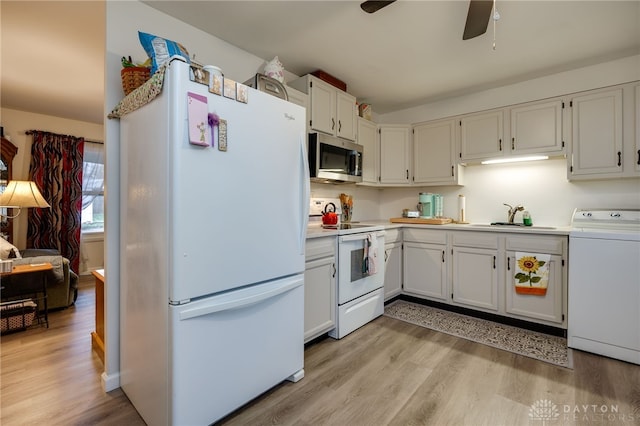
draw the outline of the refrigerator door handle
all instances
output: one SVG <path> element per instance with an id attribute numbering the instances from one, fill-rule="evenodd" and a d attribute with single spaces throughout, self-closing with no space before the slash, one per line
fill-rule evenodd
<path id="1" fill-rule="evenodd" d="M 301 166 L 300 170 L 302 175 L 300 181 L 302 182 L 301 206 L 301 210 L 303 213 L 299 235 L 299 248 L 301 256 L 305 254 L 306 236 L 309 217 L 310 182 L 310 175 L 306 144 L 307 146 L 307 139 L 305 134 L 300 135 L 300 156 Z"/>
<path id="2" fill-rule="evenodd" d="M 270 287 L 265 291 L 254 294 L 248 294 L 244 297 L 241 295 L 231 300 L 224 300 L 220 301 L 214 300 L 209 303 L 189 309 L 185 309 L 179 313 L 179 320 L 185 320 L 219 312 L 245 308 L 251 305 L 256 304 L 291 290 L 303 284 L 301 277 L 293 277 L 293 278 L 282 280 L 271 285 L 267 284 Z"/>

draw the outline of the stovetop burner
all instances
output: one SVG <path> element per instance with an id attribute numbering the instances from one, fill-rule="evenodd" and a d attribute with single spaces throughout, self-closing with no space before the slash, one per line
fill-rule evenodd
<path id="1" fill-rule="evenodd" d="M 345 230 L 371 227 L 371 225 L 354 224 L 348 223 L 342 223 L 338 225 L 323 225 L 323 228 L 330 229 Z"/>

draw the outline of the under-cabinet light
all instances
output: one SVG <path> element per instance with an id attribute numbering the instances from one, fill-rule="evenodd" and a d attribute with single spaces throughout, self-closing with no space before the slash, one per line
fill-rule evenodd
<path id="1" fill-rule="evenodd" d="M 539 156 L 516 157 L 508 158 L 503 158 L 487 160 L 481 162 L 481 164 L 492 164 L 503 163 L 518 162 L 529 161 L 546 160 L 550 157 L 541 155 Z"/>

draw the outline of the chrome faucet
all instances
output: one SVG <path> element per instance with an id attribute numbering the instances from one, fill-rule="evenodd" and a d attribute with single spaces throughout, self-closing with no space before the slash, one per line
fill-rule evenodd
<path id="1" fill-rule="evenodd" d="M 508 223 L 514 223 L 515 216 L 518 211 L 522 211 L 524 210 L 524 206 L 518 205 L 514 207 L 508 204 L 504 203 L 503 204 L 508 207 L 509 207 L 508 214 Z"/>

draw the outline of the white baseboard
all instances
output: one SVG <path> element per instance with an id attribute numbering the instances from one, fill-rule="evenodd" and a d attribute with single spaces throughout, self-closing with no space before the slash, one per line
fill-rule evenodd
<path id="1" fill-rule="evenodd" d="M 120 377 L 119 373 L 110 375 L 108 375 L 104 371 L 101 376 L 101 381 L 102 387 L 104 392 L 109 392 L 116 389 L 120 387 Z"/>

